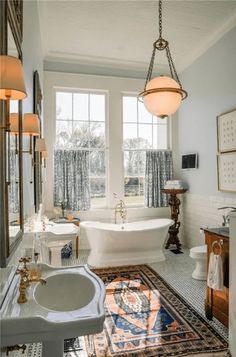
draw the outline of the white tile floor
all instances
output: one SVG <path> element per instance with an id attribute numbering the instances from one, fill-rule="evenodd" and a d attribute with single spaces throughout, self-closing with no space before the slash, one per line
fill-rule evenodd
<path id="1" fill-rule="evenodd" d="M 166 260 L 162 262 L 150 264 L 151 267 L 160 275 L 181 295 L 204 317 L 204 303 L 206 286 L 206 282 L 196 280 L 191 277 L 192 272 L 194 268 L 194 263 L 189 256 L 189 252 L 187 249 L 183 249 L 184 254 L 175 254 L 165 249 Z M 24 355 L 19 352 L 13 352 L 9 354 L 9 357 L 17 357 L 21 356 L 30 357 L 41 357 L 41 344 L 35 344 L 27 345 L 27 349 Z M 78 260 L 73 258 L 63 260 L 63 265 L 80 264 L 86 264 L 89 251 L 85 250 L 80 252 Z M 208 321 L 226 340 L 228 337 L 228 329 L 217 320 L 213 318 L 213 321 Z M 86 355 L 81 351 L 75 351 L 77 352 L 64 354 L 64 357 L 83 357 Z M 51 357 L 57 357 L 56 355 Z M 4 357 L 3 353 L 2 357 Z"/>

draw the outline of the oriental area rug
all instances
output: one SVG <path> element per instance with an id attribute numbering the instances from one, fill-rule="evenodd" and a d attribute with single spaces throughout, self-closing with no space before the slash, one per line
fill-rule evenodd
<path id="1" fill-rule="evenodd" d="M 101 269 L 92 269 L 102 280 L 106 287 L 106 295 L 105 306 L 106 316 L 103 332 L 84 339 L 88 356 L 99 357 L 164 357 L 180 356 L 223 357 L 227 356 L 228 344 L 194 309 L 152 269 L 145 265 Z"/>

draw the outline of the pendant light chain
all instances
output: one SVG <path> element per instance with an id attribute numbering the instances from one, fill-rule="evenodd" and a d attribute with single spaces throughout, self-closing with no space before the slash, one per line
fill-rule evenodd
<path id="1" fill-rule="evenodd" d="M 162 0 L 159 0 L 159 39 L 162 39 Z"/>
<path id="2" fill-rule="evenodd" d="M 155 54 L 156 50 L 155 46 L 153 46 L 153 50 L 149 66 L 147 74 L 145 83 L 145 87 L 144 87 L 145 89 L 147 84 L 151 79 L 152 74 L 155 58 Z"/>
<path id="3" fill-rule="evenodd" d="M 171 77 L 177 81 L 177 82 L 180 86 L 181 89 L 182 87 L 182 85 L 180 81 L 176 70 L 174 65 L 170 50 L 169 45 L 166 48 L 166 53 L 168 61 L 171 74 Z"/>
<path id="4" fill-rule="evenodd" d="M 153 115 L 155 115 L 161 118 L 164 118 L 176 112 L 181 103 L 189 94 L 183 89 L 174 64 L 171 54 L 168 41 L 162 37 L 162 0 L 159 0 L 158 8 L 159 14 L 158 18 L 159 30 L 159 36 L 157 40 L 153 43 L 153 47 L 152 54 L 146 78 L 144 89 L 138 96 L 138 100 L 142 101 L 149 112 Z M 170 72 L 170 76 L 166 75 L 160 75 L 152 79 L 152 74 L 154 66 L 156 51 L 162 51 L 165 50 L 165 52 Z"/>
<path id="5" fill-rule="evenodd" d="M 166 55 L 168 62 L 170 73 L 172 78 L 177 81 L 177 82 L 182 90 L 182 86 L 175 68 L 171 54 L 169 46 L 168 41 L 162 38 L 162 0 L 159 0 L 159 4 L 158 8 L 159 14 L 159 37 L 157 41 L 153 44 L 153 49 L 151 58 L 147 74 L 145 84 L 145 88 L 147 84 L 151 79 L 155 60 L 156 49 L 157 50 L 161 51 L 165 49 L 166 51 Z"/>

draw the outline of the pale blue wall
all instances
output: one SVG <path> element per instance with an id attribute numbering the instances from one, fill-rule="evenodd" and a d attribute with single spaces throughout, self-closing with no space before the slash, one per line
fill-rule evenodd
<path id="1" fill-rule="evenodd" d="M 184 88 L 188 91 L 189 97 L 183 102 L 178 114 L 178 136 L 176 141 L 178 154 L 174 154 L 179 160 L 181 153 L 197 151 L 199 154 L 199 169 L 185 172 L 180 170 L 180 159 L 176 165 L 176 176 L 182 176 L 182 179 L 188 182 L 191 193 L 214 195 L 235 196 L 235 193 L 222 193 L 217 190 L 217 163 L 216 159 L 217 145 L 216 116 L 236 108 L 236 26 L 181 74 L 181 80 Z"/>

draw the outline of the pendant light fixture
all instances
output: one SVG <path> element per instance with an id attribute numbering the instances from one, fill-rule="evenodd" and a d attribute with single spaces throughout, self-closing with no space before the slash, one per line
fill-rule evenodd
<path id="1" fill-rule="evenodd" d="M 171 54 L 168 41 L 162 38 L 162 0 L 159 0 L 159 38 L 154 42 L 153 46 L 153 50 L 149 66 L 145 84 L 144 89 L 145 90 L 138 95 L 139 100 L 143 101 L 146 108 L 150 113 L 158 117 L 164 118 L 173 113 L 177 110 L 181 103 L 188 95 L 186 91 L 182 89 L 182 86 L 175 68 Z M 170 72 L 170 77 L 166 76 L 162 76 L 156 77 L 152 79 L 152 75 L 156 52 L 157 51 L 162 51 L 165 50 Z"/>

